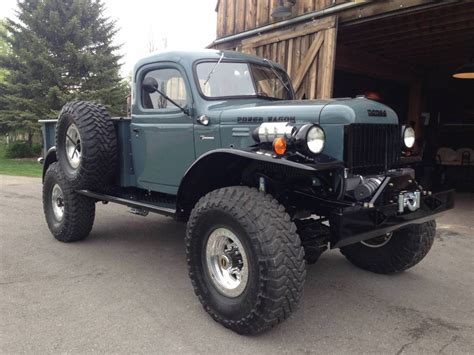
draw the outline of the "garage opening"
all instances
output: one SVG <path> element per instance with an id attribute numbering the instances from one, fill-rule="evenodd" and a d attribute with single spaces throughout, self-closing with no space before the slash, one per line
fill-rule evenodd
<path id="1" fill-rule="evenodd" d="M 340 24 L 338 33 L 333 97 L 353 97 L 361 94 L 390 106 L 396 110 L 402 123 L 413 126 L 418 134 L 415 149 L 407 153 L 422 157 L 425 175 L 439 177 L 459 189 L 474 190 L 474 79 L 458 79 L 453 77 L 456 69 L 472 61 L 474 56 L 474 8 L 471 3 L 463 2 L 432 6 L 403 12 L 387 13 L 377 18 Z"/>

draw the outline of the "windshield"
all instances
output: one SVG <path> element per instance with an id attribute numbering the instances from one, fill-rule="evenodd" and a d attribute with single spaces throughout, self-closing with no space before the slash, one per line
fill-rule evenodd
<path id="1" fill-rule="evenodd" d="M 283 71 L 275 67 L 247 63 L 227 62 L 219 62 L 214 61 L 199 63 L 196 68 L 198 79 L 201 91 L 206 96 L 211 98 L 236 97 L 248 96 L 272 99 L 293 99 L 290 83 L 287 74 Z"/>

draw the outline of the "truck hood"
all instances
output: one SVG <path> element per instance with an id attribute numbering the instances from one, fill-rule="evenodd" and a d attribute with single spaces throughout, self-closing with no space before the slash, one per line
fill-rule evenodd
<path id="1" fill-rule="evenodd" d="M 260 101 L 241 105 L 223 105 L 219 108 L 222 110 L 220 116 L 220 122 L 222 125 L 231 124 L 257 124 L 265 122 L 286 122 L 297 123 L 313 122 L 318 123 L 320 114 L 323 107 L 329 103 L 329 100 L 305 100 L 277 101 Z"/>
<path id="2" fill-rule="evenodd" d="M 228 102 L 220 102 L 207 108 L 210 114 L 215 117 L 219 117 L 221 125 L 248 124 L 259 124 L 265 122 L 290 122 L 298 125 L 311 122 L 324 125 L 329 124 L 334 124 L 345 125 L 353 123 L 398 124 L 398 118 L 395 112 L 387 106 L 372 100 L 364 98 L 349 99 L 313 100 L 271 101 L 257 100 L 253 102 L 246 101 Z"/>
<path id="3" fill-rule="evenodd" d="M 344 99 L 334 100 L 324 106 L 320 114 L 319 122 L 321 125 L 332 124 L 346 125 L 354 123 L 375 124 L 398 124 L 398 116 L 392 109 L 385 105 L 375 101 L 360 97 L 361 98 L 349 99 Z"/>

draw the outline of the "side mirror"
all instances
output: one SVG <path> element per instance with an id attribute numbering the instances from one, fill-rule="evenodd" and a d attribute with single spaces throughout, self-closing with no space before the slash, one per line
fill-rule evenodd
<path id="1" fill-rule="evenodd" d="M 146 77 L 143 82 L 142 85 L 142 89 L 146 92 L 150 94 L 155 92 L 157 91 L 159 86 L 157 81 L 155 78 L 151 77 Z"/>

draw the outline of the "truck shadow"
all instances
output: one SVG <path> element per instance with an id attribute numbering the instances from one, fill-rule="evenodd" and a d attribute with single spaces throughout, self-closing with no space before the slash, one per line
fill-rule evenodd
<path id="1" fill-rule="evenodd" d="M 294 346 L 303 352 L 309 350 L 304 347 L 305 339 L 316 337 L 311 344 L 330 342 L 335 337 L 344 342 L 350 342 L 354 334 L 358 333 L 358 341 L 369 346 L 375 334 L 385 341 L 392 341 L 387 330 L 378 330 L 375 324 L 391 318 L 389 329 L 400 336 L 400 341 L 411 341 L 409 324 L 424 324 L 436 318 L 439 324 L 446 324 L 450 326 L 437 329 L 448 337 L 456 333 L 459 326 L 427 313 L 423 304 L 425 297 L 437 298 L 436 294 L 441 280 L 436 280 L 436 274 L 421 266 L 400 274 L 388 276 L 372 274 L 352 266 L 336 249 L 324 254 L 316 264 L 307 266 L 307 277 L 303 299 L 298 310 L 285 322 L 271 331 L 255 337 L 248 337 L 248 343 L 257 342 L 273 348 L 279 344 L 285 347 Z M 145 219 L 121 213 L 111 215 L 108 210 L 105 219 L 100 216 L 105 211 L 99 211 L 97 222 L 89 239 L 81 243 L 84 248 L 99 249 L 110 256 L 108 268 L 113 268 L 115 263 L 121 264 L 121 272 L 135 274 L 139 269 L 143 274 L 143 286 L 149 294 L 156 293 L 170 302 L 183 304 L 175 307 L 191 307 L 192 311 L 187 321 L 195 324 L 204 323 L 205 327 L 193 330 L 196 337 L 211 331 L 223 336 L 222 340 L 235 338 L 239 336 L 214 323 L 201 308 L 199 302 L 193 293 L 187 274 L 184 243 L 185 225 L 169 218 L 150 216 Z M 156 291 L 151 280 L 152 275 L 159 282 L 165 282 L 167 290 Z M 365 329 L 361 334 L 358 328 Z M 291 337 L 282 335 L 292 333 Z M 156 317 L 160 317 L 160 313 L 156 312 Z M 172 296 L 179 293 L 179 297 Z"/>

